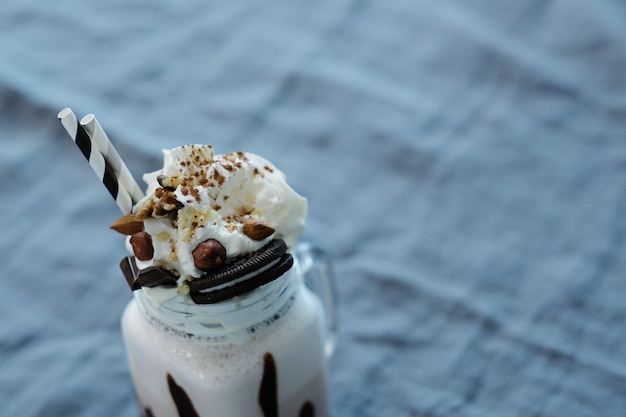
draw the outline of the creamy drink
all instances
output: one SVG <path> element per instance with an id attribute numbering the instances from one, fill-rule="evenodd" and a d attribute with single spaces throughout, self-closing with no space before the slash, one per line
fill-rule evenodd
<path id="1" fill-rule="evenodd" d="M 126 308 L 122 321 L 122 328 L 127 347 L 128 358 L 139 404 L 145 416 L 326 416 L 326 376 L 321 305 L 318 299 L 299 283 L 298 271 L 294 268 L 284 276 L 293 283 L 275 281 L 259 292 L 287 290 L 279 303 L 275 303 L 260 323 L 247 318 L 241 324 L 249 320 L 250 327 L 202 331 L 198 328 L 192 333 L 184 333 L 184 325 L 175 327 L 159 322 L 155 307 L 141 304 L 149 302 L 140 296 Z M 237 313 L 237 302 L 231 301 L 223 305 L 230 311 L 222 313 L 224 317 Z M 242 298 L 261 298 L 262 294 L 254 294 Z M 182 320 L 194 320 L 199 318 L 193 317 Z"/>
<path id="2" fill-rule="evenodd" d="M 121 268 L 135 295 L 123 314 L 122 327 L 132 377 L 140 410 L 144 416 L 164 417 L 175 416 L 274 417 L 327 416 L 326 359 L 327 326 L 322 301 L 303 283 L 308 270 L 294 250 L 298 237 L 304 229 L 307 201 L 288 186 L 282 173 L 268 161 L 254 154 L 240 152 L 216 156 L 210 146 L 187 145 L 164 152 L 164 168 L 144 176 L 148 186 L 147 195 L 134 205 L 131 211 L 111 227 L 128 236 L 127 245 L 132 254 L 121 262 Z"/>

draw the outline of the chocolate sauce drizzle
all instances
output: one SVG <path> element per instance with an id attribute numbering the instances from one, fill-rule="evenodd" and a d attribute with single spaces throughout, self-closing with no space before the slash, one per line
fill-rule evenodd
<path id="1" fill-rule="evenodd" d="M 278 379 L 276 363 L 272 353 L 266 352 L 263 358 L 263 373 L 258 394 L 258 401 L 264 417 L 279 417 L 278 394 Z M 167 376 L 168 387 L 177 409 L 179 417 L 200 417 L 184 388 L 177 384 L 172 375 L 168 373 Z M 306 401 L 302 406 L 299 411 L 298 417 L 315 417 L 315 409 L 312 402 Z M 143 417 L 155 417 L 149 407 L 144 407 L 142 410 Z"/>
<path id="2" fill-rule="evenodd" d="M 264 368 L 258 396 L 258 400 L 265 417 L 278 417 L 278 389 L 276 364 L 273 355 L 267 351 L 263 356 Z"/>
<path id="3" fill-rule="evenodd" d="M 263 358 L 264 362 L 264 369 L 259 391 L 258 401 L 264 416 L 265 417 L 279 417 L 278 398 L 278 387 L 276 363 L 272 354 L 266 351 Z M 314 406 L 310 401 L 306 401 L 302 406 L 299 412 L 299 417 L 315 417 L 315 410 Z"/>
<path id="4" fill-rule="evenodd" d="M 168 373 L 167 376 L 167 380 L 170 392 L 178 411 L 179 417 L 200 417 L 196 410 L 191 400 L 186 392 L 182 387 L 177 384 L 172 375 Z"/>

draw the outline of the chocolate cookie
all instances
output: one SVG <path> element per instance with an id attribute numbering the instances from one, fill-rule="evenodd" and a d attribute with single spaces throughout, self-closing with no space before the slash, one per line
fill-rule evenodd
<path id="1" fill-rule="evenodd" d="M 285 254 L 287 250 L 287 246 L 283 240 L 275 239 L 250 255 L 237 260 L 234 262 L 226 265 L 219 270 L 207 273 L 189 283 L 191 293 L 206 290 L 233 281 L 246 275 L 254 272 L 268 265 Z"/>
<path id="2" fill-rule="evenodd" d="M 280 277 L 292 267 L 294 262 L 293 258 L 290 254 L 285 253 L 276 264 L 260 273 L 252 276 L 252 277 L 236 284 L 212 291 L 204 292 L 191 292 L 190 295 L 193 301 L 197 304 L 207 304 L 216 303 L 227 300 L 231 298 L 245 294 L 261 286 L 269 283 Z"/>

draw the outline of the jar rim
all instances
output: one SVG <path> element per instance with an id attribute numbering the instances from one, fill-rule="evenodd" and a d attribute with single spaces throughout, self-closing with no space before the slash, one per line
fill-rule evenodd
<path id="1" fill-rule="evenodd" d="M 256 328 L 265 324 L 277 315 L 283 315 L 293 302 L 297 290 L 303 282 L 297 259 L 294 259 L 294 266 L 279 278 L 254 290 L 240 296 L 214 304 L 195 304 L 190 297 L 177 297 L 160 303 L 141 289 L 134 292 L 134 296 L 140 310 L 146 319 L 161 330 L 193 338 L 218 338 L 237 333 L 254 333 Z"/>

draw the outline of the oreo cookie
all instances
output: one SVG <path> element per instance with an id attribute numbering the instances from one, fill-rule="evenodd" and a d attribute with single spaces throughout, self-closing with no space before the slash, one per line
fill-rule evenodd
<path id="1" fill-rule="evenodd" d="M 278 278 L 291 268 L 293 264 L 293 257 L 287 253 L 287 247 L 284 241 L 279 239 L 274 239 L 266 245 L 248 256 L 239 259 L 213 272 L 205 274 L 189 283 L 191 299 L 198 304 L 217 303 L 249 292 Z M 246 276 L 251 274 L 250 278 L 237 282 Z M 236 282 L 232 285 L 226 285 L 231 282 Z"/>
<path id="2" fill-rule="evenodd" d="M 193 301 L 197 304 L 209 304 L 221 302 L 249 292 L 263 285 L 270 283 L 280 277 L 292 267 L 294 262 L 293 258 L 290 254 L 286 253 L 279 258 L 278 262 L 262 272 L 253 276 L 250 278 L 235 284 L 219 289 L 206 292 L 191 292 L 190 295 Z"/>
<path id="3" fill-rule="evenodd" d="M 216 287 L 235 280 L 265 267 L 274 261 L 282 257 L 287 252 L 287 247 L 284 241 L 279 239 L 274 239 L 264 246 L 250 255 L 239 259 L 229 264 L 227 264 L 218 270 L 207 273 L 189 283 L 189 286 L 192 293 L 201 291 Z"/>

